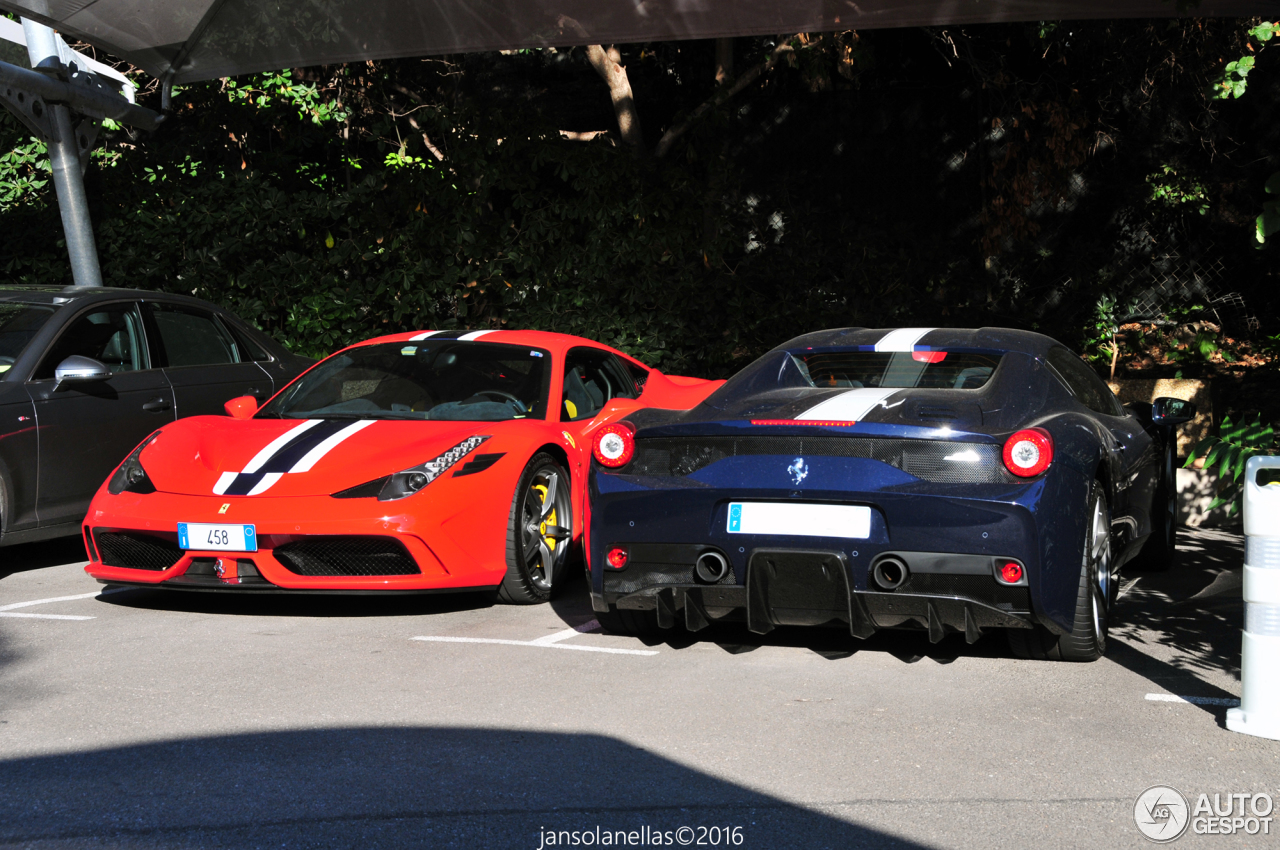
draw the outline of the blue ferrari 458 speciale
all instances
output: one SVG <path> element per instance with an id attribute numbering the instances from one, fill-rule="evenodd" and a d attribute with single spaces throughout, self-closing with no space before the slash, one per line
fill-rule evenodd
<path id="1" fill-rule="evenodd" d="M 1099 377 L 1071 350 L 1041 334 L 1007 329 L 832 329 L 797 337 L 756 360 L 691 411 L 642 409 L 594 434 L 587 547 L 593 605 L 606 627 L 631 634 L 681 624 L 694 631 L 718 621 L 743 620 L 757 634 L 781 625 L 836 626 L 863 638 L 882 628 L 921 628 L 934 642 L 955 631 L 973 643 L 986 629 L 1006 629 L 1013 652 L 1028 657 L 1089 661 L 1103 655 L 1120 566 L 1136 558 L 1148 569 L 1166 569 L 1173 557 L 1176 502 L 1174 428 L 1196 415 L 1190 402 L 1161 397 L 1152 404 L 1123 406 Z"/>

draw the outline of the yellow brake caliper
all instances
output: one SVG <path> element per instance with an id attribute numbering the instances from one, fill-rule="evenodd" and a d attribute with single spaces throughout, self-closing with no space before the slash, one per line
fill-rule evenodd
<path id="1" fill-rule="evenodd" d="M 554 556 L 558 540 L 553 537 L 547 535 L 547 529 L 548 525 L 556 525 L 556 512 L 554 508 L 547 514 L 540 526 L 540 534 L 542 534 L 550 552 Z M 534 484 L 533 489 L 539 493 L 540 503 L 545 504 L 548 493 L 547 486 L 540 484 Z"/>

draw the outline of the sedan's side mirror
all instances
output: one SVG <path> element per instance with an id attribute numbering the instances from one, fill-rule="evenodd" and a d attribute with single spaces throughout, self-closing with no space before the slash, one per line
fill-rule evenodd
<path id="1" fill-rule="evenodd" d="M 55 369 L 56 389 L 64 383 L 81 383 L 105 380 L 111 377 L 111 370 L 104 364 L 91 358 L 79 355 L 72 355 L 63 360 Z"/>
<path id="2" fill-rule="evenodd" d="M 1170 426 L 1177 426 L 1190 421 L 1196 417 L 1197 413 L 1195 405 L 1191 402 L 1169 397 L 1160 397 L 1153 402 L 1151 417 L 1155 424 Z"/>
<path id="3" fill-rule="evenodd" d="M 258 400 L 253 396 L 247 395 L 234 398 L 228 401 L 224 404 L 224 408 L 229 416 L 236 419 L 249 419 L 257 412 L 258 406 Z"/>

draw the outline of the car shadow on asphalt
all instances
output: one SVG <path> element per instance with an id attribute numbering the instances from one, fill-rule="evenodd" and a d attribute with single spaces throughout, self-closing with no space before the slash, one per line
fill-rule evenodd
<path id="1" fill-rule="evenodd" d="M 1233 696 L 1197 675 L 1226 669 L 1238 679 L 1243 606 L 1241 602 L 1242 536 L 1230 531 L 1179 529 L 1177 565 L 1166 573 L 1126 573 L 1123 580 L 1127 588 L 1112 614 L 1112 635 L 1105 658 L 1143 676 L 1172 693 L 1227 698 Z M 747 653 L 768 645 L 804 648 L 834 661 L 862 652 L 884 653 L 910 664 L 926 659 L 943 664 L 962 658 L 1014 658 L 1001 631 L 986 632 L 974 644 L 967 644 L 961 634 L 951 633 L 934 645 L 921 629 L 881 630 L 863 641 L 835 628 L 778 627 L 764 636 L 750 632 L 744 623 L 715 623 L 695 633 L 680 627 L 639 638 L 646 645 L 679 650 L 701 644 L 714 644 L 730 654 Z M 579 588 L 570 586 L 551 605 L 566 623 L 575 626 L 593 617 L 584 580 Z M 1143 651 L 1143 647 L 1165 647 L 1172 660 L 1163 660 Z M 1202 706 L 1206 711 L 1223 713 L 1223 707 Z"/>
<path id="2" fill-rule="evenodd" d="M 678 763 L 612 736 L 519 729 L 417 726 L 341 727 L 216 735 L 0 760 L 0 844 L 7 846 L 216 847 L 310 846 L 377 847 L 543 847 L 581 844 L 838 848 L 916 848 L 922 845 L 793 803 Z M 614 833 L 606 843 L 597 831 Z"/>
<path id="3" fill-rule="evenodd" d="M 929 659 L 939 663 L 950 663 L 963 656 L 996 657 L 1007 653 L 1005 638 L 999 633 L 986 634 L 972 645 L 966 644 L 962 635 L 950 634 L 937 644 L 931 644 L 923 630 L 883 630 L 867 639 L 854 638 L 847 630 L 829 628 L 778 627 L 764 636 L 750 632 L 744 622 L 719 622 L 692 633 L 681 626 L 637 639 L 648 646 L 664 646 L 677 651 L 701 644 L 713 644 L 732 655 L 747 653 L 767 646 L 782 646 L 808 649 L 829 660 L 838 660 L 850 657 L 859 652 L 884 652 L 906 663 Z M 552 608 L 567 625 L 576 627 L 596 617 L 591 607 L 586 578 L 575 575 L 551 601 Z"/>
<path id="4" fill-rule="evenodd" d="M 264 616 L 309 618 L 425 616 L 491 607 L 496 603 L 494 591 L 401 594 L 380 592 L 367 594 L 246 592 L 229 590 L 199 591 L 168 589 L 129 588 L 102 595 L 100 602 L 134 609 L 239 616 Z"/>
<path id="5" fill-rule="evenodd" d="M 1242 596 L 1243 536 L 1231 531 L 1178 529 L 1177 558 L 1173 567 L 1164 573 L 1132 573 L 1135 582 L 1116 604 L 1107 658 L 1150 680 L 1159 688 L 1176 695 L 1229 699 L 1235 696 L 1206 679 L 1224 672 L 1238 682 L 1244 611 Z M 1201 705 L 1202 709 L 1218 716 L 1220 724 L 1225 722 L 1225 706 Z"/>
<path id="6" fill-rule="evenodd" d="M 69 536 L 46 541 L 13 545 L 0 549 L 0 580 L 17 573 L 73 563 L 88 561 L 82 536 Z"/>

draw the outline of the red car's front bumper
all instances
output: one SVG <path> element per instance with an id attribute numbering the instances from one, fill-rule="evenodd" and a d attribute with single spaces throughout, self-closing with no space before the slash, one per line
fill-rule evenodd
<path id="1" fill-rule="evenodd" d="M 85 572 L 102 582 L 193 589 L 317 591 L 404 591 L 457 590 L 498 586 L 505 572 L 505 524 L 498 525 L 496 512 L 467 511 L 425 493 L 395 503 L 373 499 L 336 499 L 330 496 L 278 498 L 123 493 L 116 497 L 100 492 L 86 518 L 85 531 L 90 560 Z M 258 549 L 252 553 L 178 548 L 177 523 L 251 523 L 255 527 Z"/>

